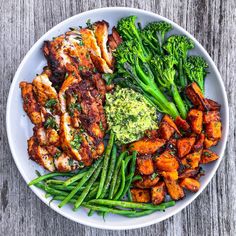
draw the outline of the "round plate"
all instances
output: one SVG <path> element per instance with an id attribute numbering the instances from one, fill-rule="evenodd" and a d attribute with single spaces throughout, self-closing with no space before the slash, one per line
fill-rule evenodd
<path id="1" fill-rule="evenodd" d="M 204 189 L 210 181 L 215 173 L 222 159 L 228 135 L 228 106 L 227 97 L 223 83 L 219 73 L 214 63 L 208 54 L 200 44 L 191 35 L 178 25 L 167 19 L 151 12 L 130 8 L 123 8 L 117 7 L 115 8 L 105 8 L 93 10 L 76 15 L 62 22 L 54 27 L 40 38 L 29 51 L 21 63 L 12 82 L 8 98 L 6 121 L 8 138 L 11 151 L 16 164 L 21 174 L 27 183 L 36 177 L 35 170 L 39 170 L 41 173 L 45 170 L 29 159 L 27 151 L 27 140 L 32 134 L 32 125 L 22 108 L 22 103 L 21 92 L 18 85 L 22 81 L 27 81 L 31 82 L 37 73 L 41 73 L 43 66 L 47 64 L 41 49 L 44 40 L 50 40 L 54 37 L 64 33 L 71 27 L 86 26 L 86 22 L 89 18 L 93 22 L 100 20 L 106 20 L 110 25 L 110 29 L 115 25 L 120 18 L 132 15 L 138 15 L 138 21 L 144 25 L 148 22 L 153 21 L 165 21 L 171 23 L 174 29 L 171 32 L 171 34 L 184 34 L 193 40 L 195 44 L 195 49 L 190 52 L 193 54 L 204 56 L 209 65 L 209 73 L 206 80 L 206 96 L 216 101 L 221 104 L 221 113 L 223 129 L 222 139 L 213 150 L 221 157 L 216 161 L 203 167 L 206 171 L 206 175 L 201 178 L 201 188 L 196 194 L 189 194 L 182 200 L 177 202 L 175 206 L 167 209 L 165 212 L 157 212 L 147 216 L 139 218 L 128 218 L 121 216 L 111 214 L 104 219 L 96 214 L 91 217 L 87 217 L 87 209 L 82 208 L 76 212 L 72 211 L 72 207 L 68 205 L 60 209 L 57 206 L 58 202 L 51 202 L 50 207 L 62 215 L 74 221 L 86 225 L 106 229 L 129 229 L 147 226 L 164 220 L 179 212 L 196 198 Z M 45 193 L 41 190 L 33 186 L 31 188 L 36 195 L 45 203 L 49 205 L 49 199 L 45 199 Z"/>

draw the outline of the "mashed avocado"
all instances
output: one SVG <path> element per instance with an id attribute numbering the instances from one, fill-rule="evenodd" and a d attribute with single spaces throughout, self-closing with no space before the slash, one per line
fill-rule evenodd
<path id="1" fill-rule="evenodd" d="M 125 144 L 137 140 L 143 136 L 145 131 L 149 129 L 157 129 L 157 122 L 156 111 L 154 107 L 150 104 L 147 101 L 142 95 L 136 92 L 131 89 L 123 88 L 119 88 L 112 94 L 106 94 L 106 104 L 105 109 L 107 117 L 108 124 L 111 130 L 112 129 L 116 136 L 116 139 L 119 144 Z"/>

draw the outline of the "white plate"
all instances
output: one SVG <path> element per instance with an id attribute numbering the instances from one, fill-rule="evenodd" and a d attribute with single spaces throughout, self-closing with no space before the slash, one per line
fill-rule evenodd
<path id="1" fill-rule="evenodd" d="M 200 44 L 188 33 L 181 27 L 169 20 L 156 14 L 141 10 L 130 8 L 105 8 L 93 10 L 76 15 L 62 22 L 54 27 L 40 38 L 29 51 L 21 63 L 16 73 L 11 86 L 8 99 L 6 121 L 8 138 L 11 151 L 16 164 L 21 174 L 27 183 L 36 177 L 35 170 L 43 171 L 44 170 L 28 158 L 27 147 L 27 139 L 32 135 L 32 125 L 22 108 L 22 101 L 19 86 L 20 81 L 27 81 L 31 82 L 36 74 L 41 72 L 44 65 L 46 65 L 46 61 L 41 50 L 44 40 L 49 40 L 53 37 L 65 33 L 69 27 L 75 27 L 80 25 L 84 26 L 88 18 L 92 22 L 103 19 L 110 23 L 110 28 L 115 25 L 120 18 L 131 15 L 137 15 L 140 22 L 144 25 L 148 22 L 164 20 L 172 24 L 175 29 L 170 33 L 185 34 L 195 42 L 195 48 L 191 53 L 201 55 L 206 59 L 209 64 L 209 69 L 210 73 L 207 77 L 206 82 L 206 96 L 216 101 L 221 104 L 221 113 L 223 128 L 223 132 L 222 139 L 214 150 L 220 157 L 217 161 L 205 166 L 206 174 L 201 180 L 201 188 L 196 194 L 189 194 L 182 200 L 177 202 L 175 206 L 167 209 L 165 212 L 159 212 L 140 218 L 128 218 L 110 214 L 105 220 L 96 214 L 91 217 L 87 217 L 87 210 L 83 208 L 76 212 L 72 211 L 72 207 L 68 205 L 59 210 L 56 202 L 51 202 L 50 207 L 62 215 L 74 221 L 86 225 L 106 229 L 129 229 L 147 226 L 164 220 L 179 212 L 196 198 L 204 189 L 210 181 L 215 173 L 222 159 L 228 135 L 228 106 L 227 97 L 223 83 L 219 73 L 214 63 L 208 54 Z M 31 187 L 34 193 L 44 202 L 49 206 L 49 200 L 44 197 L 45 193 L 36 187 Z"/>

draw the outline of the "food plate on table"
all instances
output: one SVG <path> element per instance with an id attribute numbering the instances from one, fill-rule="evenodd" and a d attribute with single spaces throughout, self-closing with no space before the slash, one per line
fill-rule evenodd
<path id="1" fill-rule="evenodd" d="M 223 156 L 228 134 L 228 102 L 222 79 L 213 61 L 200 44 L 188 33 L 179 26 L 167 19 L 156 14 L 141 10 L 129 8 L 104 8 L 81 13 L 64 21 L 53 28 L 39 39 L 24 58 L 16 73 L 9 92 L 6 121 L 9 144 L 16 164 L 23 177 L 40 199 L 53 209 L 71 220 L 94 227 L 108 229 L 129 229 L 142 227 L 159 222 L 177 213 L 193 201 L 204 189 L 215 173 Z"/>

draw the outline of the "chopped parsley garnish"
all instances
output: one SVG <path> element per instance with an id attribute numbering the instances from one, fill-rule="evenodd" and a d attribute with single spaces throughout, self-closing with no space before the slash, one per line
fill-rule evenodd
<path id="1" fill-rule="evenodd" d="M 61 156 L 61 152 L 59 150 L 56 154 L 55 153 L 53 157 L 56 159 L 60 156 Z"/>
<path id="2" fill-rule="evenodd" d="M 81 160 L 79 163 L 78 161 L 78 166 L 79 168 L 83 168 L 84 166 L 84 164 Z"/>
<path id="3" fill-rule="evenodd" d="M 44 127 L 47 128 L 51 128 L 57 130 L 59 129 L 58 124 L 57 125 L 56 121 L 54 117 L 48 117 L 44 124 Z"/>
<path id="4" fill-rule="evenodd" d="M 68 73 L 65 74 L 65 80 L 68 76 Z"/>
<path id="5" fill-rule="evenodd" d="M 75 110 L 81 111 L 82 109 L 80 104 L 78 103 L 71 103 L 68 107 L 68 111 L 70 116 L 73 116 Z"/>
<path id="6" fill-rule="evenodd" d="M 100 120 L 99 127 L 101 130 L 102 131 L 104 131 L 103 125 L 101 121 Z"/>
<path id="7" fill-rule="evenodd" d="M 78 134 L 77 133 L 74 137 L 74 138 L 70 143 L 73 149 L 77 149 L 78 150 L 80 148 L 82 140 L 81 136 Z"/>
<path id="8" fill-rule="evenodd" d="M 151 176 L 151 180 L 154 180 L 158 175 L 158 173 L 153 173 Z"/>
<path id="9" fill-rule="evenodd" d="M 84 67 L 83 66 L 79 66 L 78 68 L 80 71 L 84 69 Z"/>
<path id="10" fill-rule="evenodd" d="M 206 151 L 203 153 L 206 157 L 211 157 L 211 154 Z"/>
<path id="11" fill-rule="evenodd" d="M 73 166 L 74 162 L 73 159 L 69 159 L 68 162 L 69 165 L 72 166 Z"/>
<path id="12" fill-rule="evenodd" d="M 87 28 L 92 29 L 93 29 L 93 25 L 91 23 L 91 19 L 88 19 L 86 23 L 87 27 Z"/>
<path id="13" fill-rule="evenodd" d="M 47 100 L 47 102 L 45 103 L 45 107 L 51 109 L 57 104 L 57 100 L 55 99 L 51 99 Z"/>

